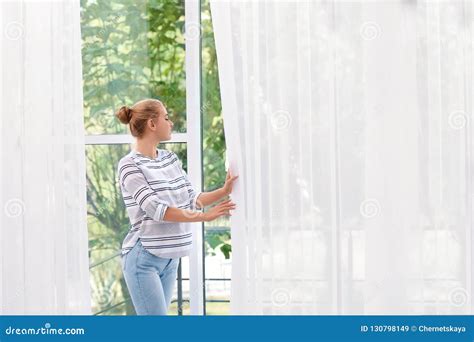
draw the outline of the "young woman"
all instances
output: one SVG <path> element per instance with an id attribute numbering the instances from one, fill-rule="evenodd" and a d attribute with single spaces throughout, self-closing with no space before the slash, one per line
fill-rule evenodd
<path id="1" fill-rule="evenodd" d="M 197 211 L 229 195 L 237 176 L 233 176 L 228 172 L 224 186 L 217 190 L 210 192 L 195 191 L 189 181 L 180 161 L 175 153 L 155 147 L 161 142 L 171 139 L 173 124 L 170 120 L 166 108 L 159 100 L 147 99 L 138 102 L 131 107 L 124 106 L 115 114 L 121 122 L 128 125 L 132 134 L 136 139 L 136 148 L 121 159 L 118 165 L 119 182 L 131 227 L 123 242 L 122 249 L 122 269 L 137 315 L 166 315 L 175 284 L 179 258 L 189 255 L 192 245 L 192 233 L 187 222 L 211 221 L 221 216 L 230 216 L 230 210 L 235 209 L 235 204 L 228 200 L 223 201 L 205 212 Z"/>

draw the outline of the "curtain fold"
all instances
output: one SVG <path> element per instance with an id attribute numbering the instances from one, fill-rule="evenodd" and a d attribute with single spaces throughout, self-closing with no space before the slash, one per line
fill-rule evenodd
<path id="1" fill-rule="evenodd" d="M 231 220 L 233 253 L 231 306 L 233 314 L 472 314 L 472 288 L 471 256 L 473 216 L 472 64 L 472 1 L 383 1 L 379 2 L 311 1 L 238 1 L 210 0 L 216 45 L 226 140 L 229 165 L 239 177 L 233 196 L 238 208 Z"/>
<path id="2" fill-rule="evenodd" d="M 0 293 L 0 314 L 91 314 L 86 215 L 85 152 L 82 107 L 82 82 L 80 16 L 79 1 L 46 1 L 42 2 L 24 1 L 0 2 L 0 26 L 2 30 L 0 41 L 0 64 L 2 79 L 0 86 L 0 99 L 2 115 L 0 122 L 2 163 L 0 169 L 2 213 L 0 235 L 1 248 Z"/>

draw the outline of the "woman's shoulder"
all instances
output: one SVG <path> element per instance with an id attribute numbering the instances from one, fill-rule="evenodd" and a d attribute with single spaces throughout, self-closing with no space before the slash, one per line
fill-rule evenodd
<path id="1" fill-rule="evenodd" d="M 124 156 L 119 160 L 118 165 L 119 168 L 124 165 L 132 163 L 134 164 L 135 163 L 133 157 L 132 152 L 134 151 L 132 151 L 130 152 Z"/>
<path id="2" fill-rule="evenodd" d="M 157 148 L 158 155 L 161 156 L 165 156 L 175 153 L 171 151 L 166 149 L 161 149 Z"/>
<path id="3" fill-rule="evenodd" d="M 175 152 L 165 149 L 157 149 L 159 158 L 157 159 L 161 160 L 165 158 L 166 159 L 174 158 L 179 159 Z"/>

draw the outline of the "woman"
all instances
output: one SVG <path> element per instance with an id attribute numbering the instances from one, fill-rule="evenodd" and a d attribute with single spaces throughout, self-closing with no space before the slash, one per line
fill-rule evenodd
<path id="1" fill-rule="evenodd" d="M 137 315 L 166 315 L 175 284 L 179 258 L 189 255 L 192 245 L 192 232 L 187 222 L 211 221 L 221 216 L 228 216 L 236 205 L 229 200 L 225 200 L 204 213 L 196 211 L 221 199 L 231 193 L 234 181 L 237 177 L 228 173 L 223 188 L 210 192 L 195 192 L 176 154 L 170 151 L 155 148 L 159 143 L 170 139 L 173 125 L 168 116 L 166 108 L 159 100 L 147 99 L 138 102 L 131 107 L 124 106 L 115 114 L 121 122 L 128 125 L 133 136 L 137 138 L 135 149 L 121 159 L 118 165 L 119 182 L 131 226 L 122 246 L 122 267 L 127 286 Z"/>

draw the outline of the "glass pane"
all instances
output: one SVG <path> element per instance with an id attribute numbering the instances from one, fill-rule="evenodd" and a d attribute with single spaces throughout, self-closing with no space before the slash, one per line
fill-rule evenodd
<path id="1" fill-rule="evenodd" d="M 220 92 L 218 76 L 217 60 L 209 4 L 209 0 L 203 0 L 201 10 L 202 40 L 202 96 L 203 138 L 204 190 L 209 191 L 221 186 L 224 182 L 226 174 L 225 171 L 225 144 L 220 97 Z"/>
<path id="2" fill-rule="evenodd" d="M 219 85 L 217 61 L 209 0 L 202 0 L 201 5 L 202 49 L 201 53 L 202 61 L 202 96 L 203 136 L 203 163 L 204 187 L 205 191 L 211 191 L 223 185 L 225 180 L 226 173 L 225 168 L 225 143 Z M 230 278 L 231 272 L 231 238 L 228 218 L 221 218 L 214 221 L 205 223 L 205 278 Z M 213 302 L 208 300 L 230 300 L 230 291 L 217 291 L 215 282 L 206 280 L 206 314 L 229 314 L 229 307 L 228 303 Z M 220 287 L 225 282 L 229 287 L 231 283 L 221 281 L 216 283 Z"/>
<path id="3" fill-rule="evenodd" d="M 189 280 L 182 280 L 183 292 L 182 313 L 182 315 L 190 315 L 190 309 L 189 288 Z M 177 289 L 175 289 L 175 292 L 172 298 L 168 313 L 168 315 L 178 315 L 178 306 L 177 293 Z M 184 258 L 181 260 L 187 259 L 189 258 Z"/>
<path id="4" fill-rule="evenodd" d="M 206 314 L 210 315 L 215 314 L 230 314 L 228 303 L 220 303 L 230 301 L 231 258 L 230 247 L 230 228 L 228 226 L 219 226 L 207 226 L 205 230 L 205 252 L 206 302 Z"/>
<path id="5" fill-rule="evenodd" d="M 230 281 L 214 280 L 206 280 L 206 315 L 230 315 L 230 288 L 231 284 Z"/>
<path id="6" fill-rule="evenodd" d="M 92 312 L 96 314 L 111 315 L 131 315 L 135 314 L 122 273 L 120 259 L 120 251 L 122 242 L 128 231 L 130 224 L 123 202 L 117 179 L 117 165 L 119 160 L 130 151 L 130 145 L 124 144 L 115 145 L 86 145 L 87 175 L 87 182 L 89 250 L 90 269 L 92 296 Z M 183 166 L 186 170 L 186 143 L 169 143 L 160 145 L 159 148 L 171 150 L 178 154 L 183 163 Z M 183 277 L 189 278 L 189 266 L 183 269 Z"/>
<path id="7" fill-rule="evenodd" d="M 227 226 L 219 226 L 207 226 L 205 232 L 206 271 L 206 278 L 231 278 L 231 262 L 230 239 L 230 228 Z"/>
<path id="8" fill-rule="evenodd" d="M 81 0 L 81 18 L 84 102 L 84 117 L 87 134 L 102 134 L 125 133 L 127 127 L 114 118 L 114 112 L 122 105 L 131 105 L 137 101 L 146 98 L 157 98 L 163 101 L 168 109 L 176 132 L 186 132 L 185 103 L 185 49 L 183 33 L 184 21 L 184 2 L 173 0 L 157 0 L 141 1 L 121 0 L 107 1 Z"/>

